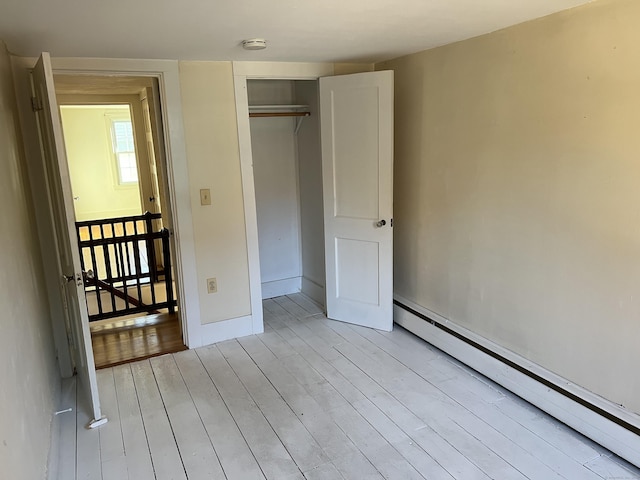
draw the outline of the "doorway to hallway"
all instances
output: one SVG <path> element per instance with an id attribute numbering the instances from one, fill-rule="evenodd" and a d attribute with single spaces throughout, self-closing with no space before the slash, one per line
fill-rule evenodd
<path id="1" fill-rule="evenodd" d="M 178 315 L 169 230 L 170 217 L 164 164 L 164 150 L 159 119 L 159 99 L 154 98 L 154 80 L 150 78 L 57 75 L 55 80 L 68 160 L 79 249 L 96 367 L 100 368 L 185 349 Z"/>

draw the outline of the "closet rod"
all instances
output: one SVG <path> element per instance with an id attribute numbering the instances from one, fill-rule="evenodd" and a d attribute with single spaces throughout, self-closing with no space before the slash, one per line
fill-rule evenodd
<path id="1" fill-rule="evenodd" d="M 290 116 L 297 117 L 301 117 L 310 116 L 310 112 L 250 112 L 248 117 L 292 117 Z"/>

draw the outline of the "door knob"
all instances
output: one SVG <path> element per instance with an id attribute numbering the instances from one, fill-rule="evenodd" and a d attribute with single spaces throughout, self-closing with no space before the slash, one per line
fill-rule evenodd
<path id="1" fill-rule="evenodd" d="M 63 278 L 68 282 L 75 281 L 75 275 L 68 275 L 62 274 Z"/>
<path id="2" fill-rule="evenodd" d="M 386 225 L 386 220 L 383 219 L 383 220 L 378 221 L 376 224 L 377 227 L 380 228 Z"/>

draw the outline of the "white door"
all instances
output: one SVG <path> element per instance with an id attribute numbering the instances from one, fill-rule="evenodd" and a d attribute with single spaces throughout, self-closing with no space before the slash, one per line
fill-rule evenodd
<path id="1" fill-rule="evenodd" d="M 320 97 L 322 148 L 326 274 L 326 305 L 328 318 L 388 331 L 393 328 L 393 236 L 392 231 L 393 117 L 393 71 L 383 71 L 324 78 L 320 78 Z"/>
<path id="2" fill-rule="evenodd" d="M 79 380 L 79 386 L 83 394 L 80 398 L 87 403 L 81 407 L 88 408 L 94 419 L 89 426 L 96 426 L 106 421 L 101 414 L 89 324 L 79 252 L 76 242 L 76 233 L 71 186 L 62 130 L 57 103 L 49 53 L 43 53 L 37 63 L 32 74 L 34 105 L 37 117 L 43 161 L 48 187 L 48 194 L 55 233 L 55 248 L 51 248 L 51 255 L 57 256 L 60 282 L 70 335 L 71 348 Z"/>

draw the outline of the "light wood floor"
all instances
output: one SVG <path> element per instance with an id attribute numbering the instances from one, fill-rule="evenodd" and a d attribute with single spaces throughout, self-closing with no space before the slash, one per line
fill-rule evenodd
<path id="1" fill-rule="evenodd" d="M 83 412 L 63 414 L 59 479 L 241 479 L 444 479 L 514 479 L 566 480 L 640 479 L 640 471 L 397 326 L 393 333 L 382 333 L 327 320 L 320 309 L 300 294 L 264 301 L 266 333 L 98 371 L 102 406 L 110 422 L 96 430 L 85 430 L 87 417 Z M 67 407 L 75 395 L 74 384 L 66 385 Z"/>

